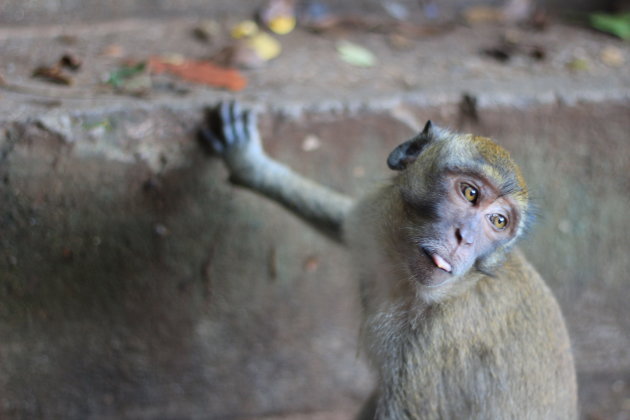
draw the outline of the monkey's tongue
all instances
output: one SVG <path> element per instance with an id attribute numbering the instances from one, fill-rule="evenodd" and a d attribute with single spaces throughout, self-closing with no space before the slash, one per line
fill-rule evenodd
<path id="1" fill-rule="evenodd" d="M 439 255 L 434 253 L 431 256 L 435 265 L 439 268 L 445 271 L 451 273 L 452 269 L 451 265 L 444 259 Z"/>

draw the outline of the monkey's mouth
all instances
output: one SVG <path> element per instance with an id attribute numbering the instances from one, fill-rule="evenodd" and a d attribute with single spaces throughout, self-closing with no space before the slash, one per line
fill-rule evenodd
<path id="1" fill-rule="evenodd" d="M 422 248 L 423 252 L 429 257 L 436 267 L 448 273 L 452 273 L 452 267 L 450 263 L 437 253 L 429 250 L 425 248 Z"/>

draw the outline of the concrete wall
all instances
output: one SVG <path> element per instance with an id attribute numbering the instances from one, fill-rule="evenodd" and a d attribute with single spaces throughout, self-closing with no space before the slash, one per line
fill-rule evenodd
<path id="1" fill-rule="evenodd" d="M 0 134 L 0 419 L 38 418 L 198 418 L 227 419 L 277 413 L 317 411 L 337 407 L 354 407 L 371 388 L 370 374 L 356 352 L 358 309 L 355 285 L 345 253 L 273 203 L 227 184 L 223 165 L 203 154 L 193 135 L 201 114 L 167 109 L 112 113 L 106 125 L 93 117 L 76 115 L 63 135 L 40 123 L 2 123 Z M 433 108 L 403 107 L 410 116 L 496 137 L 520 162 L 541 207 L 540 223 L 523 247 L 554 290 L 564 310 L 574 345 L 585 414 L 620 408 L 630 372 L 630 308 L 628 304 L 629 242 L 627 233 L 630 186 L 627 103 L 481 109 L 479 124 L 460 120 L 456 105 Z M 320 112 L 290 118 L 267 113 L 260 124 L 269 154 L 321 182 L 355 196 L 390 175 L 383 162 L 390 149 L 412 132 L 389 112 L 366 112 L 355 115 Z M 306 135 L 317 135 L 322 147 L 308 153 L 301 148 Z M 606 407 L 600 405 L 617 394 L 621 396 Z M 623 391 L 611 395 L 612 385 Z"/>

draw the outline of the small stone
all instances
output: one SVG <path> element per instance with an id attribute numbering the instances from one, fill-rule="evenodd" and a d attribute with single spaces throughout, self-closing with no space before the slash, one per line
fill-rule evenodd
<path id="1" fill-rule="evenodd" d="M 320 148 L 321 147 L 321 143 L 320 139 L 316 136 L 312 134 L 308 134 L 302 143 L 302 150 L 306 152 L 309 152 L 314 151 Z"/>

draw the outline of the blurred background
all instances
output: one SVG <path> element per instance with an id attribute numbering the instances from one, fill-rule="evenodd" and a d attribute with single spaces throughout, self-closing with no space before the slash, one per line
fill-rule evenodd
<path id="1" fill-rule="evenodd" d="M 630 4 L 626 1 L 515 0 L 501 1 L 426 0 L 314 1 L 0 0 L 0 419 L 248 419 L 325 420 L 350 419 L 371 390 L 373 379 L 357 346 L 360 307 L 350 261 L 344 251 L 275 204 L 229 184 L 223 164 L 206 153 L 196 136 L 209 108 L 224 99 L 238 99 L 259 112 L 260 127 L 268 153 L 312 179 L 356 197 L 391 177 L 384 161 L 391 149 L 414 134 L 428 119 L 453 129 L 491 136 L 508 149 L 523 168 L 540 210 L 538 224 L 522 246 L 559 298 L 572 337 L 579 379 L 582 420 L 630 420 L 630 235 L 623 230 L 630 225 Z"/>

